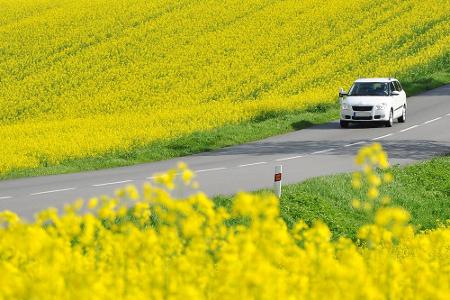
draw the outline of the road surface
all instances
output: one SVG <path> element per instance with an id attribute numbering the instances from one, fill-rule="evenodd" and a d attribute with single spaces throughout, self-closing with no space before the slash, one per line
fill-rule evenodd
<path id="1" fill-rule="evenodd" d="M 251 143 L 226 148 L 219 150 L 166 161 L 80 173 L 9 180 L 0 182 L 0 210 L 11 210 L 30 220 L 35 213 L 50 206 L 60 208 L 78 198 L 88 199 L 93 196 L 112 195 L 117 188 L 129 184 L 142 185 L 143 182 L 152 180 L 152 174 L 172 168 L 180 161 L 186 162 L 192 170 L 196 171 L 202 190 L 209 195 L 230 194 L 243 190 L 249 191 L 273 186 L 274 169 L 275 165 L 283 165 L 283 183 L 295 183 L 311 177 L 355 170 L 354 157 L 357 151 L 362 145 L 376 141 L 381 143 L 389 153 L 390 163 L 403 165 L 427 159 L 437 155 L 450 153 L 450 84 L 424 93 L 420 95 L 408 98 L 408 114 L 407 123 L 401 124 L 396 122 L 392 128 L 361 126 L 341 130 L 337 121 Z"/>

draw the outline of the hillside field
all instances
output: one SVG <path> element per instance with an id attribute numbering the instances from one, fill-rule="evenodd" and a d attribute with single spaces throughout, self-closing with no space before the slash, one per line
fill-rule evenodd
<path id="1" fill-rule="evenodd" d="M 395 76 L 404 82 L 419 82 L 450 66 L 450 0 L 371 1 L 367 0 L 285 1 L 263 0 L 225 0 L 221 1 L 165 0 L 146 1 L 142 0 L 0 0 L 0 140 L 0 177 L 22 170 L 60 165 L 66 162 L 102 157 L 123 158 L 137 149 L 146 149 L 197 133 L 220 132 L 221 128 L 257 121 L 263 116 L 301 110 L 320 104 L 329 105 L 336 102 L 336 91 L 341 86 L 347 87 L 356 77 Z M 257 132 L 246 139 L 258 138 Z M 197 147 L 203 142 L 191 142 Z"/>

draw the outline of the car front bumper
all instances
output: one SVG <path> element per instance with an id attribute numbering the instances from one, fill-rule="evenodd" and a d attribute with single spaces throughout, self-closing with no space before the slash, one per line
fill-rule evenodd
<path id="1" fill-rule="evenodd" d="M 354 111 L 351 109 L 342 109 L 340 118 L 342 121 L 357 122 L 363 122 L 384 121 L 388 121 L 389 119 L 389 115 L 387 111 L 385 110 L 378 110 L 374 109 L 370 111 Z"/>

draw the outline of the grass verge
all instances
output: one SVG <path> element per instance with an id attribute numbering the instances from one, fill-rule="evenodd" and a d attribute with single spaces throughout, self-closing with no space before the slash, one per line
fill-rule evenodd
<path id="1" fill-rule="evenodd" d="M 280 204 L 281 214 L 287 225 L 291 226 L 301 219 L 310 224 L 319 218 L 325 222 L 333 233 L 333 237 L 346 236 L 355 239 L 357 230 L 363 225 L 371 222 L 370 217 L 365 213 L 351 208 L 351 198 L 360 197 L 359 191 L 352 190 L 351 183 L 351 174 L 341 174 L 339 175 L 319 177 L 307 180 L 302 183 L 284 186 Z M 392 205 L 403 207 L 411 213 L 412 223 L 419 230 L 424 230 L 434 228 L 440 223 L 450 218 L 450 169 L 450 155 L 404 167 L 393 167 L 394 182 L 380 190 L 381 194 L 388 195 L 392 198 Z M 230 207 L 232 203 L 232 197 L 217 196 L 213 199 L 218 206 Z M 257 193 L 270 193 L 269 189 L 256 192 Z"/>
<path id="2" fill-rule="evenodd" d="M 210 151 L 233 145 L 261 139 L 327 122 L 336 118 L 338 114 L 338 104 L 331 105 L 320 105 L 306 109 L 295 111 L 287 111 L 267 112 L 258 116 L 247 122 L 229 125 L 209 131 L 197 132 L 174 139 L 156 142 L 143 147 L 136 148 L 126 152 L 115 151 L 98 157 L 63 161 L 58 165 L 51 165 L 30 169 L 19 169 L 0 175 L 0 179 L 8 179 L 24 177 L 59 174 L 124 166 L 147 162 L 163 160 L 197 153 Z"/>
<path id="3" fill-rule="evenodd" d="M 314 125 L 321 124 L 337 119 L 339 114 L 339 108 L 337 102 L 335 104 L 319 105 L 305 109 L 294 111 L 276 111 L 263 113 L 249 121 L 238 124 L 229 125 L 209 131 L 197 132 L 177 138 L 168 140 L 155 142 L 142 147 L 135 148 L 129 151 L 114 151 L 94 158 L 72 159 L 63 161 L 58 165 L 49 165 L 44 161 L 40 167 L 29 169 L 19 169 L 0 175 L 0 180 L 27 177 L 71 173 L 131 165 L 148 162 L 164 160 L 218 149 L 261 139 L 276 135 L 306 128 Z M 441 64 L 433 67 L 438 71 L 429 75 L 429 67 L 415 70 L 411 76 L 401 81 L 409 96 L 450 83 L 450 66 L 445 64 L 446 60 L 435 62 Z"/>

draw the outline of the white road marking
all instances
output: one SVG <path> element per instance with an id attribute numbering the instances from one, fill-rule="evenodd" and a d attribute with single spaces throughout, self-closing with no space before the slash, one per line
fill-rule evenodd
<path id="1" fill-rule="evenodd" d="M 422 124 L 428 124 L 438 120 L 442 118 L 443 117 L 439 117 L 425 122 Z"/>
<path id="2" fill-rule="evenodd" d="M 335 148 L 330 148 L 332 149 L 328 149 L 314 152 L 311 154 L 319 154 L 329 152 L 335 150 Z"/>
<path id="3" fill-rule="evenodd" d="M 349 144 L 343 146 L 345 147 L 348 147 L 361 144 L 366 144 L 366 142 L 365 141 L 362 141 L 353 143 Z"/>
<path id="4" fill-rule="evenodd" d="M 239 167 L 243 167 L 252 166 L 256 165 L 267 164 L 267 162 L 255 162 L 257 163 L 244 164 L 237 166 Z"/>
<path id="5" fill-rule="evenodd" d="M 92 186 L 97 187 L 112 185 L 120 184 L 125 183 L 133 182 L 133 180 L 126 180 L 122 181 L 112 182 L 107 183 L 97 184 L 92 185 Z"/>
<path id="6" fill-rule="evenodd" d="M 419 125 L 414 125 L 412 126 L 407 128 L 400 131 L 401 132 L 405 132 L 412 129 L 419 127 Z"/>
<path id="7" fill-rule="evenodd" d="M 10 199 L 13 197 L 9 196 L 2 196 L 1 198 L 0 196 L 0 200 L 6 199 Z"/>
<path id="8" fill-rule="evenodd" d="M 393 133 L 389 133 L 391 134 L 388 134 L 378 137 L 372 139 L 372 141 L 378 140 L 383 138 L 388 137 L 393 135 Z"/>
<path id="9" fill-rule="evenodd" d="M 225 167 L 218 167 L 216 168 L 204 169 L 193 171 L 196 173 L 206 172 L 213 171 L 225 170 L 227 168 Z"/>
<path id="10" fill-rule="evenodd" d="M 447 113 L 447 116 L 450 116 L 450 113 Z"/>
<path id="11" fill-rule="evenodd" d="M 274 161 L 284 161 L 293 159 L 305 157 L 303 155 L 300 155 L 291 157 L 277 159 Z"/>
<path id="12" fill-rule="evenodd" d="M 75 190 L 77 188 L 71 187 L 73 188 L 68 188 L 62 189 L 52 190 L 40 192 L 38 192 L 30 194 L 30 196 L 45 194 L 52 193 L 67 191 L 71 190 Z"/>

